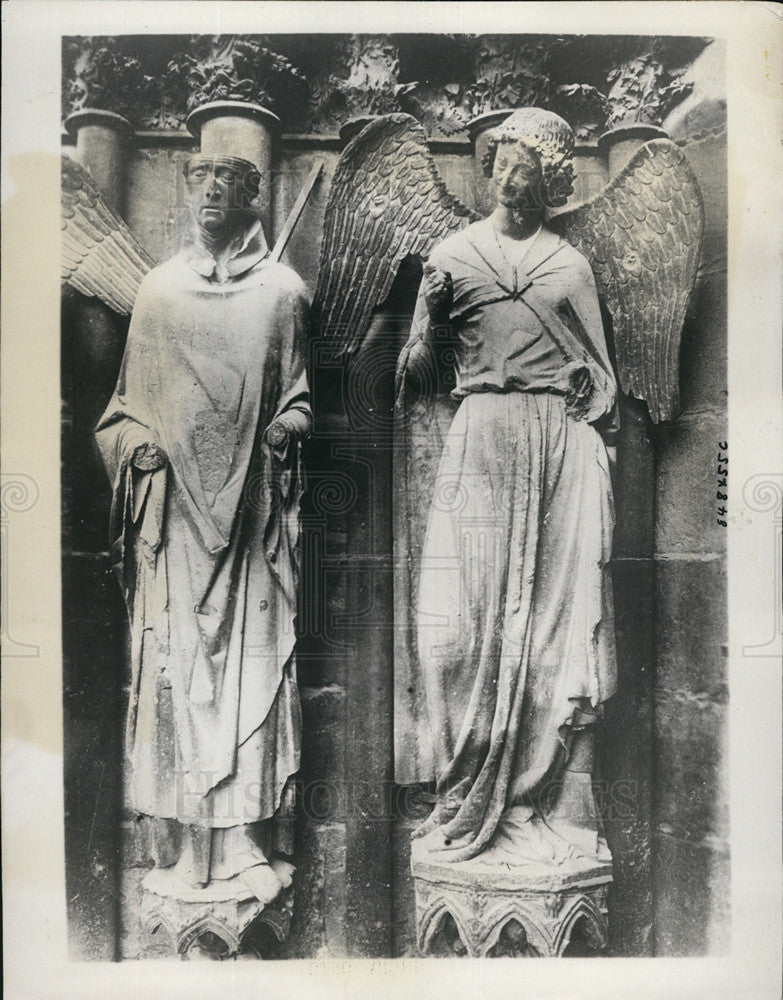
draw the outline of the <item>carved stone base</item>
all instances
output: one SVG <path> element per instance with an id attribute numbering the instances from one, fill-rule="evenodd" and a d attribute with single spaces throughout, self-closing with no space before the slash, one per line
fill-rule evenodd
<path id="1" fill-rule="evenodd" d="M 482 863 L 480 857 L 471 861 L 454 863 L 445 862 L 428 853 L 425 840 L 413 840 L 411 864 L 416 896 L 418 950 L 421 954 L 462 955 L 469 957 L 528 956 L 561 957 L 578 932 L 585 954 L 596 953 L 605 948 L 607 941 L 607 896 L 612 877 L 612 861 L 579 858 L 555 867 L 523 865 L 490 866 Z"/>
<path id="2" fill-rule="evenodd" d="M 140 916 L 143 929 L 147 934 L 154 934 L 162 927 L 173 941 L 172 950 L 184 959 L 206 958 L 219 960 L 236 957 L 266 957 L 258 930 L 264 926 L 270 928 L 277 942 L 284 942 L 288 935 L 293 907 L 293 887 L 285 888 L 276 899 L 265 905 L 259 902 L 237 878 L 211 883 L 203 888 L 189 886 L 177 878 L 173 869 L 156 869 L 144 879 Z"/>

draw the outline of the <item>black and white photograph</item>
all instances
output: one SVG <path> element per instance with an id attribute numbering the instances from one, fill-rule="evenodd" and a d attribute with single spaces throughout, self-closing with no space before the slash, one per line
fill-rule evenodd
<path id="1" fill-rule="evenodd" d="M 748 697 L 780 705 L 780 375 L 779 330 L 745 320 L 743 356 L 734 350 L 729 288 L 748 179 L 732 167 L 731 43 L 712 4 L 583 4 L 639 10 L 636 30 L 559 20 L 553 5 L 518 4 L 504 31 L 455 3 L 452 17 L 377 18 L 362 4 L 281 4 L 290 17 L 268 16 L 275 4 L 140 4 L 149 20 L 115 18 L 116 30 L 57 28 L 57 150 L 41 168 L 59 180 L 57 226 L 45 282 L 59 298 L 46 350 L 59 426 L 46 486 L 29 465 L 3 467 L 3 674 L 27 671 L 43 654 L 6 581 L 24 559 L 15 523 L 48 495 L 58 607 L 49 607 L 60 651 L 45 673 L 60 687 L 56 776 L 62 813 L 44 818 L 62 851 L 63 960 L 84 970 L 174 969 L 194 985 L 176 996 L 203 996 L 198 977 L 293 971 L 301 960 L 391 960 L 389 976 L 412 959 L 425 990 L 429 971 L 508 968 L 509 984 L 551 969 L 577 987 L 608 959 L 662 960 L 661 992 L 606 987 L 595 996 L 739 996 L 735 987 L 671 992 L 672 959 L 734 960 L 748 897 L 737 907 L 736 881 L 773 883 L 757 897 L 769 971 L 778 966 L 780 870 L 748 871 L 741 796 L 775 770 L 781 735 L 761 709 L 763 774 L 736 768 L 739 711 L 749 729 Z M 23 731 L 12 714 L 4 739 L 5 839 L 25 770 Z M 742 266 L 758 255 L 759 317 L 779 308 L 779 251 L 749 239 Z M 747 423 L 754 375 L 759 379 L 759 438 L 774 442 L 743 477 L 750 460 L 732 434 Z M 15 235 L 39 167 L 3 162 L 15 185 L 3 219 Z M 767 563 L 732 557 L 733 534 L 752 522 L 768 541 Z M 754 567 L 762 588 L 743 629 L 728 595 Z M 708 7 L 704 33 L 643 12 Z M 778 819 L 759 837 L 760 852 L 780 841 L 779 795 L 767 784 Z M 779 227 L 779 188 L 768 165 L 763 176 Z M 392 996 L 384 986 L 321 994 Z M 765 58 L 780 61 L 780 18 Z M 318 31 L 296 22 L 320 8 Z M 512 996 L 485 984 L 475 996 Z M 244 8 L 237 32 L 229 8 Z"/>

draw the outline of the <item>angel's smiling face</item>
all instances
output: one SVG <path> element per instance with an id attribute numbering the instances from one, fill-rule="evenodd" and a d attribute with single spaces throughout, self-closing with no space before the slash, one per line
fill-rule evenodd
<path id="1" fill-rule="evenodd" d="M 497 148 L 493 165 L 492 184 L 497 202 L 507 208 L 516 211 L 529 211 L 543 208 L 543 175 L 539 158 L 530 148 L 520 142 L 500 142 Z"/>
<path id="2" fill-rule="evenodd" d="M 208 232 L 214 234 L 233 228 L 244 220 L 250 208 L 250 204 L 258 192 L 257 173 L 240 162 L 199 156 L 192 159 L 188 165 L 185 176 L 188 190 L 188 201 L 198 225 Z"/>

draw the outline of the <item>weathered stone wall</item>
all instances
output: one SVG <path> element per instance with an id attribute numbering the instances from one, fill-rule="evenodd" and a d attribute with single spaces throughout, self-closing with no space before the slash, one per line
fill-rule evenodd
<path id="1" fill-rule="evenodd" d="M 700 270 L 684 333 L 681 366 L 682 414 L 656 436 L 656 673 L 655 692 L 654 869 L 656 953 L 674 955 L 725 954 L 729 952 L 729 828 L 727 774 L 727 678 L 726 529 L 718 524 L 718 455 L 727 437 L 727 164 L 723 50 L 711 47 L 692 66 L 693 94 L 663 123 L 674 139 L 681 142 L 700 183 L 705 207 L 706 231 Z"/>
<path id="2" fill-rule="evenodd" d="M 725 574 L 723 529 L 716 526 L 715 473 L 726 413 L 725 195 L 726 177 L 722 68 L 711 45 L 691 68 L 693 91 L 665 123 L 684 145 L 703 188 L 709 233 L 687 324 L 682 355 L 683 414 L 668 428 L 652 429 L 640 405 L 625 403 L 614 566 L 621 686 L 604 726 L 601 755 L 605 782 L 604 815 L 617 870 L 611 905 L 614 954 L 691 954 L 725 949 L 728 889 L 724 774 L 726 691 L 724 674 Z M 334 452 L 335 442 L 351 439 L 332 398 L 313 405 L 325 415 L 324 430 L 309 445 L 310 491 L 303 512 L 303 578 L 298 659 L 306 738 L 302 763 L 295 916 L 284 955 L 411 954 L 414 947 L 413 902 L 408 866 L 409 834 L 422 807 L 402 798 L 390 781 L 388 634 L 362 626 L 389 607 L 382 576 L 374 572 L 390 552 L 390 522 L 384 523 L 373 498 L 388 495 L 388 462 L 377 449 Z M 69 910 L 74 953 L 86 957 L 136 957 L 156 951 L 142 945 L 134 919 L 140 882 L 150 863 L 145 831 L 127 807 L 121 812 L 122 763 L 121 750 L 126 668 L 124 610 L 105 555 L 109 493 L 90 433 L 112 388 L 127 324 L 99 306 L 70 296 L 63 313 L 65 397 L 64 452 L 68 509 L 64 561 L 66 808 Z M 181 165 L 194 146 L 187 132 L 171 130 L 137 135 L 129 157 L 124 217 L 156 261 L 166 258 L 174 242 L 184 192 Z M 336 138 L 324 135 L 285 136 L 280 144 L 274 183 L 274 234 L 279 230 L 316 156 L 325 161 L 325 173 L 288 248 L 287 260 L 314 288 L 327 187 L 340 151 Z M 456 138 L 433 145 L 439 169 L 451 190 L 472 207 L 484 204 L 483 182 L 466 141 Z M 607 170 L 591 144 L 578 150 L 576 200 L 600 188 Z"/>

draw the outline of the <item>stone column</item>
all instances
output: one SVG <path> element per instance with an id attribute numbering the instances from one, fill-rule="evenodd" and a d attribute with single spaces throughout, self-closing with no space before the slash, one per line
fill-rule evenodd
<path id="1" fill-rule="evenodd" d="M 341 383 L 331 447 L 332 460 L 354 480 L 356 500 L 346 520 L 346 603 L 345 726 L 346 857 L 345 896 L 346 952 L 354 957 L 391 957 L 393 953 L 393 820 L 391 802 L 393 763 L 393 604 L 391 487 L 393 442 L 392 429 L 394 375 L 400 335 L 393 290 L 386 302 L 375 310 L 360 349 L 349 361 L 334 368 L 331 377 Z M 344 146 L 374 117 L 364 116 L 346 123 L 340 133 Z"/>
<path id="2" fill-rule="evenodd" d="M 80 164 L 87 169 L 93 179 L 121 215 L 124 211 L 127 143 L 133 131 L 129 122 L 119 114 L 101 109 L 83 109 L 68 116 L 64 123 L 67 133 L 76 139 L 76 157 Z"/>
<path id="3" fill-rule="evenodd" d="M 61 317 L 63 421 L 63 607 L 69 609 L 63 620 L 63 668 L 66 882 L 71 957 L 110 960 L 118 958 L 121 931 L 118 901 L 122 894 L 122 863 L 121 822 L 123 775 L 122 737 L 125 694 L 123 683 L 125 612 L 106 549 L 110 490 L 94 441 L 93 430 L 114 388 L 125 342 L 129 318 L 118 315 L 98 299 L 66 289 L 62 300 Z M 102 109 L 85 109 L 69 116 L 64 125 L 76 143 L 76 155 L 108 202 L 122 215 L 125 205 L 127 151 L 132 129 L 125 117 Z"/>
<path id="4" fill-rule="evenodd" d="M 620 429 L 617 444 L 617 468 L 614 484 L 616 515 L 612 560 L 618 663 L 618 693 L 609 703 L 598 743 L 599 796 L 614 864 L 614 882 L 610 898 L 610 946 L 614 952 L 629 955 L 652 954 L 651 794 L 653 775 L 653 710 L 652 687 L 655 657 L 653 623 L 655 587 L 654 545 L 655 531 L 655 467 L 652 423 L 645 403 L 619 391 Z M 617 175 L 646 141 L 667 135 L 655 126 L 634 123 L 613 128 L 598 138 L 598 149 L 606 161 L 609 180 Z"/>
<path id="5" fill-rule="evenodd" d="M 599 150 L 606 158 L 608 167 L 609 177 L 613 178 L 619 173 L 638 149 L 646 142 L 655 138 L 667 138 L 667 133 L 662 129 L 653 125 L 637 123 L 615 126 L 603 134 L 598 140 Z"/>
<path id="6" fill-rule="evenodd" d="M 192 134 L 200 140 L 201 153 L 205 155 L 241 157 L 255 164 L 261 175 L 259 195 L 260 216 L 266 237 L 271 247 L 272 197 L 272 166 L 274 141 L 280 130 L 281 122 L 276 115 L 259 104 L 237 101 L 213 101 L 201 105 L 191 112 L 187 119 L 187 125 Z"/>

